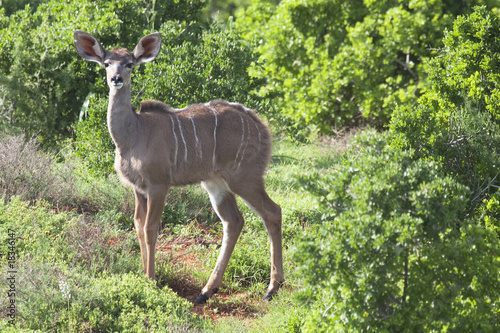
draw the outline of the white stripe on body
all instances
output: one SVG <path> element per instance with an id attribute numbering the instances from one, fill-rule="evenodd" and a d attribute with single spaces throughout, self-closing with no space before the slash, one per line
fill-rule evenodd
<path id="1" fill-rule="evenodd" d="M 174 157 L 174 165 L 177 166 L 177 162 L 178 148 L 179 148 L 177 134 L 175 132 L 175 124 L 172 115 L 170 115 L 170 117 L 172 124 L 172 131 L 173 133 L 176 146 Z"/>
<path id="2" fill-rule="evenodd" d="M 259 150 L 260 152 L 261 142 L 261 132 L 257 124 L 257 123 L 254 122 L 254 124 L 256 128 L 258 133 L 259 145 Z"/>
<path id="3" fill-rule="evenodd" d="M 241 152 L 240 160 L 239 161 L 236 169 L 238 170 L 240 167 L 243 160 L 245 156 L 245 152 L 249 142 L 250 138 L 250 127 L 248 123 L 248 121 L 244 121 L 242 116 L 240 116 L 242 120 L 243 127 L 242 132 L 242 141 L 240 145 L 240 149 L 238 152 L 237 156 L 236 161 L 238 160 L 238 156 L 240 152 L 241 148 L 244 148 Z M 244 140 L 245 136 L 245 132 L 247 132 L 246 140 Z"/>
<path id="4" fill-rule="evenodd" d="M 206 103 L 205 106 L 207 106 L 214 114 L 215 120 L 214 135 L 214 141 L 213 156 L 212 163 L 213 161 L 213 166 L 215 169 L 216 159 L 216 136 L 218 120 L 217 117 L 217 111 L 208 103 Z"/>
<path id="5" fill-rule="evenodd" d="M 251 110 L 242 104 L 233 102 L 232 102 L 227 103 L 231 106 L 236 107 L 242 107 L 245 112 L 246 113 L 247 113 Z"/>
<path id="6" fill-rule="evenodd" d="M 185 156 L 184 160 L 187 162 L 188 151 L 187 146 L 182 129 L 180 120 L 177 114 L 176 117 L 179 127 L 179 132 L 180 130 L 182 140 L 184 145 L 185 151 L 184 158 Z"/>
<path id="7" fill-rule="evenodd" d="M 245 142 L 245 122 L 242 116 L 240 115 L 241 122 L 242 126 L 242 130 L 241 133 L 242 133 L 239 147 L 235 158 L 235 162 L 238 161 L 240 153 L 241 153 Z M 240 166 L 236 167 L 239 168 L 239 167 Z"/>
<path id="8" fill-rule="evenodd" d="M 242 104 L 233 102 L 231 102 L 228 104 L 234 107 L 242 107 L 246 114 L 248 114 L 251 110 Z M 258 133 L 259 145 L 259 151 L 262 143 L 261 132 L 256 122 L 253 122 L 256 129 Z M 248 129 L 249 134 L 250 134 L 250 130 Z M 238 164 L 241 164 L 241 160 L 240 163 Z M 248 142 L 247 143 L 248 145 Z M 240 148 L 241 150 L 241 147 Z M 238 167 L 239 169 L 239 166 Z"/>
<path id="9" fill-rule="evenodd" d="M 193 128 L 195 139 L 195 147 L 196 155 L 197 159 L 202 159 L 202 153 L 201 144 L 197 135 L 196 128 L 194 121 L 195 120 L 191 117 L 190 117 Z"/>

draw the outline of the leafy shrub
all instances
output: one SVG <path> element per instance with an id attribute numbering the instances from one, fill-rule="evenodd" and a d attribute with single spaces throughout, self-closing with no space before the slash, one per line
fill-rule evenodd
<path id="1" fill-rule="evenodd" d="M 247 68 L 254 59 L 252 52 L 248 45 L 242 41 L 237 33 L 232 29 L 222 29 L 216 25 L 212 25 L 207 29 L 201 30 L 174 22 L 163 24 L 160 31 L 166 43 L 155 66 L 149 66 L 145 68 L 144 75 L 136 80 L 146 83 L 145 96 L 163 101 L 175 107 L 181 107 L 194 103 L 205 102 L 219 98 L 241 103 L 253 108 L 262 108 L 261 100 L 251 93 L 262 81 L 255 81 L 250 79 L 247 73 Z"/>
<path id="2" fill-rule="evenodd" d="M 18 255 L 21 257 L 29 253 L 34 254 L 43 252 L 52 259 L 63 248 L 61 236 L 68 221 L 68 216 L 65 214 L 53 214 L 49 212 L 47 203 L 41 202 L 37 202 L 34 206 L 30 206 L 28 202 L 21 201 L 18 197 L 12 197 L 9 203 L 0 202 L 0 237 L 1 242 L 0 245 L 1 253 L 7 253 L 7 244 L 8 230 L 14 230 L 18 241 L 16 241 Z M 38 257 L 42 261 L 44 256 Z"/>
<path id="3" fill-rule="evenodd" d="M 439 163 L 414 159 L 413 153 L 388 146 L 389 137 L 369 132 L 356 139 L 354 149 L 339 168 L 321 177 L 314 175 L 302 178 L 306 188 L 317 194 L 327 213 L 322 224 L 315 226 L 305 234 L 294 255 L 306 284 L 300 299 L 312 308 L 304 320 L 303 330 L 308 332 L 319 331 L 381 332 L 450 331 L 496 331 L 500 325 L 499 309 L 500 293 L 500 262 L 494 254 L 500 250 L 500 242 L 494 231 L 464 217 L 463 213 L 468 201 L 469 190 L 450 177 L 441 175 Z"/>
<path id="4" fill-rule="evenodd" d="M 495 231 L 496 231 L 500 238 L 500 192 L 497 191 L 489 200 L 485 199 L 481 208 L 480 212 L 481 216 L 484 221 L 486 227 Z"/>
<path id="5" fill-rule="evenodd" d="M 180 331 L 183 326 L 185 330 L 197 322 L 190 313 L 192 304 L 186 300 L 179 297 L 172 291 L 166 288 L 162 290 L 158 289 L 155 284 L 144 276 L 138 276 L 134 274 L 126 274 L 103 278 L 95 279 L 92 285 L 81 291 L 80 295 L 75 295 L 76 300 L 67 312 L 63 313 L 59 326 L 65 331 L 103 331 L 126 332 L 149 332 L 153 331 L 170 332 Z"/>
<path id="6" fill-rule="evenodd" d="M 4 14 L 8 16 L 12 15 L 14 13 L 19 10 L 23 9 L 28 5 L 33 8 L 34 7 L 35 8 L 41 3 L 47 2 L 50 0 L 2 0 L 2 9 L 6 9 L 5 10 Z"/>
<path id="7" fill-rule="evenodd" d="M 1 256 L 0 265 L 3 271 L 14 271 L 15 279 L 14 285 L 16 290 L 15 295 L 17 314 L 16 322 L 20 325 L 27 323 L 36 327 L 52 320 L 57 312 L 54 308 L 59 308 L 65 305 L 64 299 L 58 295 L 57 281 L 63 275 L 63 269 L 58 265 L 62 258 L 66 257 L 69 253 L 66 248 L 63 235 L 65 228 L 68 224 L 70 219 L 67 214 L 54 214 L 49 211 L 46 203 L 39 202 L 32 206 L 27 202 L 20 201 L 18 197 L 12 197 L 9 203 L 0 202 L 0 253 L 14 255 L 14 260 L 7 260 L 7 256 Z M 6 304 L 11 299 L 6 292 L 1 295 L 2 304 Z M 2 278 L 0 289 L 7 290 L 7 280 Z"/>
<path id="8" fill-rule="evenodd" d="M 497 41 L 500 36 L 500 19 L 491 12 L 482 7 L 477 7 L 474 12 L 468 16 L 460 16 L 454 23 L 453 30 L 446 33 L 443 50 L 428 65 L 430 87 L 427 93 L 420 98 L 416 106 L 403 106 L 397 109 L 391 122 L 391 129 L 397 134 L 393 144 L 408 149 L 414 149 L 417 157 L 439 161 L 443 166 L 443 171 L 451 175 L 458 181 L 468 186 L 471 190 L 470 205 L 471 211 L 496 190 L 500 183 L 498 177 L 498 167 L 500 163 L 500 117 L 497 106 L 500 99 L 500 91 L 497 86 L 500 63 L 497 58 L 500 48 Z"/>
<path id="9" fill-rule="evenodd" d="M 84 160 L 89 172 L 98 175 L 113 173 L 115 151 L 115 147 L 108 130 L 107 125 L 107 119 L 106 115 L 108 102 L 104 95 L 101 96 L 93 94 L 88 97 L 86 102 L 87 106 L 87 116 L 75 125 L 75 130 L 77 137 L 75 144 L 75 153 Z"/>
<path id="10" fill-rule="evenodd" d="M 432 54 L 431 48 L 440 48 L 444 29 L 450 27 L 456 15 L 469 12 L 474 5 L 495 5 L 493 1 L 470 1 L 464 2 L 432 1 L 432 5 L 423 0 L 407 2 L 396 0 L 383 1 L 290 0 L 281 2 L 275 7 L 267 2 L 255 1 L 238 19 L 238 28 L 249 42 L 255 45 L 259 60 L 250 68 L 252 77 L 267 80 L 267 84 L 259 91 L 262 96 L 277 96 L 278 107 L 286 119 L 295 124 L 296 131 L 305 132 L 312 129 L 328 134 L 335 128 L 367 122 L 376 126 L 386 126 L 396 105 L 409 105 L 417 99 L 426 80 L 425 63 Z"/>

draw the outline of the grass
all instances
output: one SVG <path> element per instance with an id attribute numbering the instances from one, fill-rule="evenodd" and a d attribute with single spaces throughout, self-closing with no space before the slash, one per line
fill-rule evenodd
<path id="1" fill-rule="evenodd" d="M 292 256 L 296 242 L 309 225 L 319 221 L 321 214 L 312 195 L 302 191 L 296 175 L 312 172 L 321 172 L 339 163 L 345 142 L 301 145 L 282 140 L 275 143 L 272 162 L 266 177 L 268 193 L 283 209 L 284 266 L 287 282 L 277 298 L 269 303 L 261 300 L 269 279 L 269 242 L 262 222 L 243 202 L 239 202 L 246 224 L 237 244 L 224 278 L 223 287 L 204 307 L 192 307 L 192 302 L 208 279 L 218 255 L 222 231 L 205 192 L 198 185 L 175 189 L 169 194 L 164 211 L 162 228 L 158 242 L 157 284 L 153 284 L 143 276 L 138 245 L 133 227 L 133 197 L 131 191 L 119 184 L 116 176 L 95 176 L 86 172 L 84 163 L 67 151 L 58 159 L 41 153 L 33 139 L 24 144 L 23 138 L 11 138 L 0 141 L 0 150 L 18 164 L 3 164 L 0 173 L 0 191 L 4 193 L 0 206 L 0 252 L 8 253 L 9 230 L 15 230 L 17 256 L 15 261 L 16 273 L 16 298 L 7 297 L 8 285 L 4 278 L 0 283 L 2 305 L 14 299 L 17 307 L 16 330 L 9 326 L 6 312 L 0 316 L 0 331 L 28 331 L 33 330 L 67 332 L 75 331 L 88 332 L 100 331 L 239 332 L 256 331 L 261 332 L 292 331 L 300 309 L 295 305 L 294 294 L 300 287 L 300 279 L 294 271 Z M 4 272 L 8 270 L 7 256 L 2 256 L 0 263 Z M 34 178 L 38 185 L 35 190 L 23 182 Z M 30 160 L 30 165 L 21 169 L 22 158 Z"/>

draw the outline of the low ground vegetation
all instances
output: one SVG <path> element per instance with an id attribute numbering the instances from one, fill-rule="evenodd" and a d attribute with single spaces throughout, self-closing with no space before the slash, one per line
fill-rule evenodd
<path id="1" fill-rule="evenodd" d="M 16 278 L 17 327 L 27 330 L 88 331 L 201 331 L 224 331 L 223 327 L 247 331 L 250 320 L 262 320 L 264 313 L 271 312 L 269 304 L 260 300 L 269 280 L 269 254 L 267 234 L 261 221 L 240 201 L 240 205 L 246 221 L 245 229 L 239 240 L 226 274 L 224 285 L 217 296 L 204 308 L 193 308 L 192 302 L 197 296 L 215 263 L 221 239 L 222 229 L 209 203 L 208 197 L 199 186 L 175 189 L 169 195 L 162 220 L 162 229 L 158 243 L 158 277 L 156 285 L 146 279 L 141 272 L 140 254 L 132 220 L 132 194 L 112 176 L 83 176 L 84 162 L 71 153 L 67 156 L 52 159 L 41 151 L 33 139 L 5 152 L 10 160 L 23 159 L 25 155 L 30 156 L 33 164 L 46 163 L 45 168 L 32 169 L 30 176 L 41 180 L 46 191 L 25 196 L 24 192 L 12 191 L 4 195 L 0 205 L 0 253 L 8 253 L 8 230 L 15 231 L 17 256 L 15 264 L 18 271 Z M 304 230 L 320 217 L 311 195 L 290 195 L 301 190 L 295 174 L 308 168 L 320 170 L 337 159 L 328 146 L 310 146 L 307 150 L 285 141 L 276 143 L 275 154 L 266 178 L 271 194 L 284 209 L 284 238 L 287 284 L 277 302 L 291 303 L 291 295 L 300 283 L 296 276 L 292 259 L 292 248 Z M 2 178 L 0 185 L 2 190 L 15 188 L 10 178 Z M 11 137 L 1 141 L 0 145 L 18 141 L 22 143 L 23 137 Z M 18 171 L 15 163 L 10 169 L 7 163 L 1 171 L 6 174 Z M 59 189 L 71 185 L 71 189 L 55 196 L 51 187 Z M 107 193 L 90 201 L 85 201 L 80 198 Z M 4 312 L 1 329 L 9 330 Z M 240 316 L 241 324 L 226 319 L 232 316 Z M 2 303 L 9 303 L 8 293 L 2 293 Z M 8 263 L 5 259 L 2 264 L 6 272 Z M 89 182 L 93 183 L 91 190 L 87 187 Z M 3 281 L 2 289 L 9 287 Z M 124 314 L 134 313 L 133 318 Z M 281 321 L 272 325 L 284 325 Z M 262 323 L 266 328 L 270 323 Z M 67 202 L 81 203 L 71 205 Z"/>

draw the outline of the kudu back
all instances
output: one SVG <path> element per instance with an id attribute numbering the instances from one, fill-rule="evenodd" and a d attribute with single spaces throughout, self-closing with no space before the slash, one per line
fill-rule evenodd
<path id="1" fill-rule="evenodd" d="M 264 298 L 269 300 L 276 293 L 284 280 L 282 259 L 281 208 L 270 199 L 266 191 L 263 176 L 269 164 L 271 153 L 271 136 L 268 128 L 253 111 L 239 104 L 218 100 L 202 104 L 194 104 L 182 109 L 174 109 L 159 101 L 143 101 L 137 113 L 131 105 L 131 72 L 134 67 L 154 60 L 160 52 L 161 36 L 157 33 L 143 37 L 132 52 L 120 47 L 107 52 L 97 39 L 84 31 L 76 31 L 74 35 L 77 52 L 86 60 L 96 62 L 106 68 L 107 80 L 110 89 L 107 119 L 109 131 L 116 146 L 115 169 L 124 183 L 132 186 L 135 196 L 135 207 L 134 222 L 140 245 L 144 273 L 151 279 L 155 279 L 155 247 L 165 198 L 170 187 L 198 183 L 208 192 L 212 206 L 223 223 L 223 239 L 216 265 L 208 281 L 194 303 L 203 303 L 216 292 L 222 283 L 222 278 L 237 240 L 245 223 L 237 205 L 235 195 L 240 196 L 252 210 L 262 218 L 270 238 L 271 271 L 270 283 Z"/>

